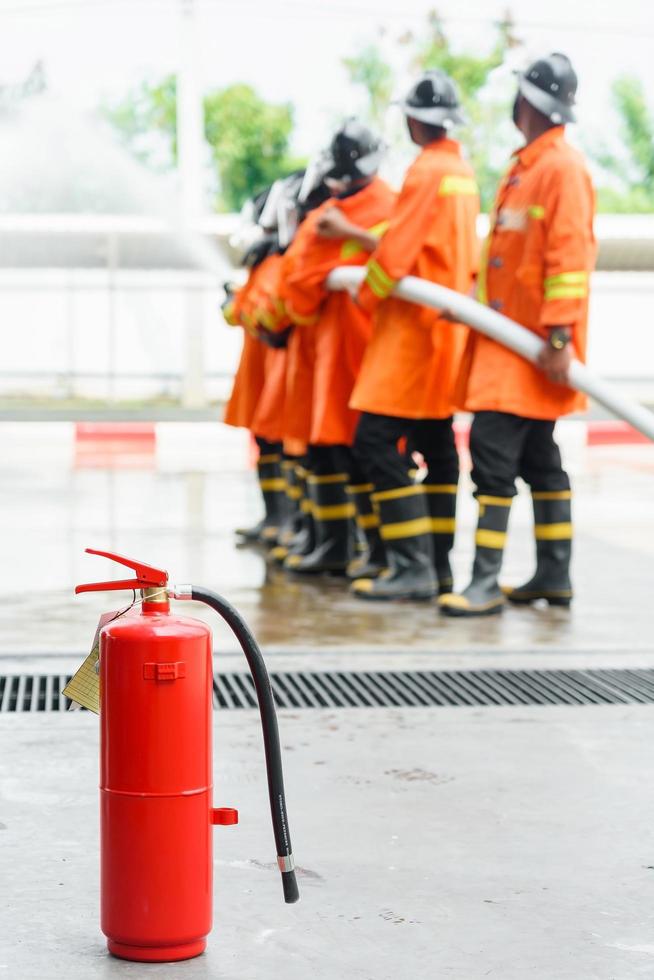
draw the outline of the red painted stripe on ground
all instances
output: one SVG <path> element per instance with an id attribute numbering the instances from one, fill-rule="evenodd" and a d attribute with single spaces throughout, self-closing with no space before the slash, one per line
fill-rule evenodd
<path id="1" fill-rule="evenodd" d="M 626 422 L 617 420 L 615 421 L 600 421 L 590 422 L 587 427 L 587 444 L 591 446 L 596 445 L 635 444 L 651 443 L 651 440 Z"/>
<path id="2" fill-rule="evenodd" d="M 139 443 L 150 442 L 154 444 L 156 440 L 156 425 L 152 423 L 112 422 L 78 422 L 75 428 L 75 442 L 108 440 L 116 442 L 138 441 Z"/>

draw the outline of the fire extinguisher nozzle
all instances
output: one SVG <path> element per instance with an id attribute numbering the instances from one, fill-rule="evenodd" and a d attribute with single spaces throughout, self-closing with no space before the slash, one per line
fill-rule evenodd
<path id="1" fill-rule="evenodd" d="M 282 880 L 285 904 L 291 904 L 296 903 L 299 899 L 299 891 L 295 871 L 290 871 L 288 872 L 282 872 Z"/>

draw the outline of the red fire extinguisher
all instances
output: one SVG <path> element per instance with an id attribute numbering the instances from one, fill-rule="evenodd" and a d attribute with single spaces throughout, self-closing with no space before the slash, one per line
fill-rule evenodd
<path id="1" fill-rule="evenodd" d="M 238 612 L 215 592 L 189 585 L 169 587 L 167 572 L 114 554 L 86 549 L 133 569 L 135 579 L 79 585 L 75 593 L 110 590 L 141 589 L 143 603 L 105 624 L 100 633 L 100 680 L 101 926 L 113 955 L 135 961 L 170 961 L 190 958 L 203 952 L 212 926 L 212 825 L 238 823 L 237 810 L 212 807 L 212 708 L 213 674 L 211 630 L 201 621 L 172 615 L 169 598 L 201 601 L 212 607 L 232 628 L 248 661 L 258 699 L 263 732 L 272 820 L 285 901 L 291 903 L 299 899 L 287 819 L 279 737 L 274 702 L 266 667 L 256 641 Z"/>

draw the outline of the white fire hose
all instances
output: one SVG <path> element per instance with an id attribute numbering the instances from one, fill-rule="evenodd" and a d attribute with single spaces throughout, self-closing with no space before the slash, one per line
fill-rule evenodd
<path id="1" fill-rule="evenodd" d="M 392 294 L 404 300 L 439 310 L 446 310 L 457 319 L 508 348 L 532 363 L 536 363 L 538 356 L 544 345 L 544 341 L 531 331 L 471 298 L 442 286 L 409 275 L 399 281 Z M 588 395 L 619 418 L 624 420 L 654 442 L 654 413 L 625 396 L 595 376 L 580 361 L 573 359 L 569 372 L 569 382 L 570 386 Z M 365 267 L 342 267 L 332 271 L 327 280 L 328 287 L 333 290 L 355 290 L 361 283 L 365 275 Z"/>

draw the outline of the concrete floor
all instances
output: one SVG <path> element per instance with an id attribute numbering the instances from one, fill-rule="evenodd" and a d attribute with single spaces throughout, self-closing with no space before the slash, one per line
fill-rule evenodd
<path id="1" fill-rule="evenodd" d="M 225 713 L 217 717 L 216 802 L 240 807 L 240 827 L 215 829 L 215 927 L 206 956 L 183 964 L 154 966 L 132 965 L 108 957 L 98 925 L 97 795 L 97 719 L 89 715 L 0 717 L 0 826 L 3 878 L 0 918 L 0 975 L 21 980 L 86 980 L 115 977 L 262 980 L 269 977 L 374 980 L 451 978 L 514 980 L 633 980 L 654 975 L 654 856 L 652 754 L 654 714 L 650 708 L 594 708 L 351 710 L 281 715 L 290 819 L 302 895 L 298 906 L 283 905 L 269 818 L 256 713 Z"/>
<path id="2" fill-rule="evenodd" d="M 258 980 L 271 977 L 369 980 L 496 977 L 500 980 L 624 980 L 654 976 L 654 842 L 652 828 L 654 707 L 597 707 L 308 711 L 280 714 L 291 824 L 303 896 L 299 906 L 284 907 L 274 859 L 256 712 L 217 714 L 216 805 L 238 805 L 243 820 L 237 829 L 216 828 L 216 928 L 205 957 L 177 966 L 135 966 L 108 958 L 98 926 L 97 793 L 97 718 L 87 715 L 0 715 L 0 980 L 118 976 Z M 74 583 L 119 576 L 118 568 L 82 554 L 85 546 L 109 548 L 168 568 L 174 581 L 195 581 L 223 591 L 250 620 L 274 669 L 653 665 L 651 569 L 654 546 L 654 446 L 585 448 L 572 432 L 563 446 L 577 492 L 576 600 L 573 611 L 510 610 L 502 617 L 475 623 L 441 620 L 430 605 L 370 606 L 349 598 L 338 581 L 302 584 L 268 569 L 260 552 L 235 548 L 231 528 L 256 517 L 258 503 L 243 436 L 214 426 L 170 427 L 153 458 L 73 460 L 62 429 L 55 426 L 0 425 L 0 524 L 4 556 L 0 572 L 0 672 L 72 669 L 87 652 L 99 611 L 120 606 L 126 594 L 72 597 Z M 529 503 L 523 494 L 514 509 L 505 578 L 515 582 L 529 572 L 532 559 Z M 463 479 L 455 571 L 464 583 L 470 561 L 474 509 Z M 245 669 L 233 639 L 213 620 L 220 666 Z"/>

